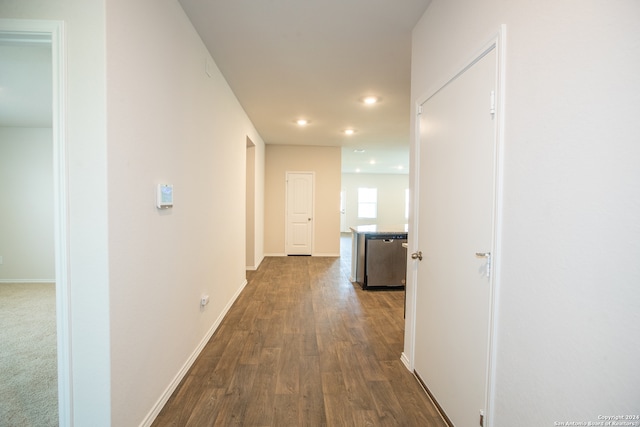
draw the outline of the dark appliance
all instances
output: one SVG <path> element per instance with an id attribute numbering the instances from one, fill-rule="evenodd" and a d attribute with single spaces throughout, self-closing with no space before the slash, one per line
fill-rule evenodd
<path id="1" fill-rule="evenodd" d="M 358 277 L 363 289 L 376 288 L 387 288 L 392 287 L 403 288 L 406 283 L 406 275 L 407 253 L 402 244 L 407 242 L 407 234 L 376 234 L 361 234 L 359 238 L 365 240 L 359 242 L 364 248 L 363 254 L 359 254 L 358 266 L 359 268 Z"/>

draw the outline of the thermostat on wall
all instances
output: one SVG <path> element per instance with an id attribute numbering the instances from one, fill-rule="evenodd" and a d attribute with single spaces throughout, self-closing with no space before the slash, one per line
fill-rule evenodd
<path id="1" fill-rule="evenodd" d="M 157 199 L 156 206 L 161 209 L 165 209 L 168 208 L 173 207 L 173 185 L 165 184 L 158 184 L 157 189 Z"/>

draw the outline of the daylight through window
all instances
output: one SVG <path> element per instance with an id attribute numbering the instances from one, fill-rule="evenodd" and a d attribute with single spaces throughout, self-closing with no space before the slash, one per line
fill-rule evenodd
<path id="1" fill-rule="evenodd" d="M 377 218 L 377 188 L 358 188 L 358 218 Z"/>

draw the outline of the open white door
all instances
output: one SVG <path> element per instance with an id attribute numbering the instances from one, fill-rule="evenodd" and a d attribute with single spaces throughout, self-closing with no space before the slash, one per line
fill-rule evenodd
<path id="1" fill-rule="evenodd" d="M 286 172 L 286 217 L 287 221 L 286 228 L 286 245 L 285 249 L 287 255 L 312 255 L 313 223 L 313 197 L 314 176 L 313 172 Z"/>
<path id="2" fill-rule="evenodd" d="M 495 99 L 497 79 L 496 50 L 495 45 L 423 103 L 419 121 L 419 175 L 417 229 L 417 252 L 412 255 L 417 263 L 414 364 L 415 371 L 454 426 L 478 426 L 486 406 L 491 297 L 490 261 L 493 244 L 496 137 Z"/>

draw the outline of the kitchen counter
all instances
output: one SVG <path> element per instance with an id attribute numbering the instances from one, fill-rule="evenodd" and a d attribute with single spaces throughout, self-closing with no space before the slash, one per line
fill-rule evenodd
<path id="1" fill-rule="evenodd" d="M 362 225 L 354 227 L 350 227 L 350 229 L 353 233 L 374 234 L 399 234 L 408 232 L 408 224 L 389 226 L 381 226 L 375 224 L 371 225 Z"/>
<path id="2" fill-rule="evenodd" d="M 392 226 L 362 225 L 355 227 L 350 227 L 352 234 L 352 244 L 351 281 L 359 283 L 363 289 L 376 288 L 404 288 L 406 281 L 406 248 L 403 244 L 407 242 L 408 225 Z"/>

